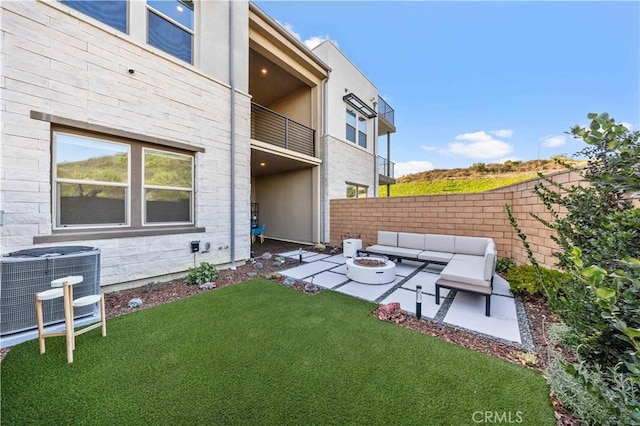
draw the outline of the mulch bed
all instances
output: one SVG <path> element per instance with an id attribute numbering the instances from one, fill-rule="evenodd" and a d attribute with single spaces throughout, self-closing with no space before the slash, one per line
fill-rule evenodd
<path id="1" fill-rule="evenodd" d="M 543 298 L 524 295 L 523 300 L 528 316 L 531 330 L 537 350 L 534 357 L 517 347 L 492 340 L 438 323 L 413 317 L 407 317 L 397 324 L 423 334 L 432 336 L 517 364 L 538 370 L 543 369 L 546 363 L 547 345 L 544 333 L 550 323 L 558 321 L 557 317 L 551 312 Z M 111 318 L 195 295 L 204 291 L 216 291 L 209 289 L 200 289 L 198 285 L 185 285 L 182 278 L 164 283 L 151 284 L 140 287 L 113 292 L 105 293 L 105 301 L 107 318 Z M 274 273 L 296 265 L 275 265 L 273 261 L 260 261 L 261 268 L 257 269 L 252 263 L 237 267 L 236 270 L 227 269 L 219 271 L 219 276 L 215 281 L 216 289 L 239 283 L 255 277 L 268 277 Z M 558 426 L 574 426 L 579 424 L 571 415 L 570 411 L 564 407 L 551 395 Z M 141 307 L 129 308 L 129 301 L 136 298 L 142 299 L 143 303 Z M 291 287 L 299 291 L 309 290 L 303 284 L 296 284 Z M 1 361 L 9 348 L 0 350 Z M 282 284 L 284 279 L 275 279 Z"/>

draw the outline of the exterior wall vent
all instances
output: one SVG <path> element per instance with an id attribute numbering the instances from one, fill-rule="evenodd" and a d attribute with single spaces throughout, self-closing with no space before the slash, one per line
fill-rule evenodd
<path id="1" fill-rule="evenodd" d="M 74 286 L 74 298 L 100 293 L 100 250 L 92 247 L 78 246 L 62 246 L 60 247 L 34 248 L 10 253 L 0 258 L 0 335 L 4 336 L 28 330 L 37 329 L 35 306 L 35 293 L 50 289 L 52 280 L 71 275 L 83 275 L 83 283 Z M 62 298 L 44 301 L 43 306 L 45 326 L 64 322 L 64 314 Z M 75 319 L 92 315 L 97 308 L 92 306 L 75 309 Z"/>

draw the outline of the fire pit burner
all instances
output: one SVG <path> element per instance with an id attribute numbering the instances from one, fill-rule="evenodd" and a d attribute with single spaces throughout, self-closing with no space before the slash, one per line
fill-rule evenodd
<path id="1" fill-rule="evenodd" d="M 389 260 L 378 258 L 357 257 L 346 260 L 347 272 L 347 277 L 352 280 L 364 284 L 370 284 L 377 285 L 390 283 L 395 280 L 395 263 Z"/>

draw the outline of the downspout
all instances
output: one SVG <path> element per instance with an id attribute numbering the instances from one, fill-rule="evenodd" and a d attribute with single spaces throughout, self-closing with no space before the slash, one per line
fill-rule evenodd
<path id="1" fill-rule="evenodd" d="M 379 178 L 377 154 L 378 150 L 378 141 L 377 128 L 378 116 L 376 116 L 373 122 L 373 134 L 374 138 L 373 145 L 373 166 L 374 178 L 373 197 L 377 199 L 379 192 Z M 374 109 L 377 109 L 377 102 L 373 102 Z"/>
<path id="2" fill-rule="evenodd" d="M 328 76 L 323 80 L 322 95 L 322 126 L 321 147 L 322 151 L 321 186 L 321 209 L 320 232 L 322 243 L 327 243 L 326 228 L 328 196 L 327 189 L 328 182 L 326 181 L 327 153 L 328 113 L 328 83 L 331 71 L 332 70 L 328 70 Z"/>
<path id="3" fill-rule="evenodd" d="M 230 269 L 235 271 L 236 267 L 235 262 L 236 257 L 235 236 L 235 115 L 236 111 L 235 90 L 235 83 L 234 74 L 235 70 L 234 55 L 234 42 L 233 19 L 233 1 L 229 1 L 229 71 L 230 97 L 230 237 L 230 248 L 231 264 Z"/>

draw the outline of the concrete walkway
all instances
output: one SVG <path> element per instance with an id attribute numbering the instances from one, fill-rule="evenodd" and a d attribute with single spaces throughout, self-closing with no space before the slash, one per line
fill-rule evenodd
<path id="1" fill-rule="evenodd" d="M 493 292 L 491 296 L 491 317 L 485 316 L 485 297 L 465 292 L 441 289 L 440 305 L 435 305 L 435 281 L 442 266 L 409 261 L 404 261 L 396 265 L 396 278 L 392 283 L 381 285 L 368 285 L 351 281 L 346 275 L 346 258 L 341 254 L 333 256 L 302 250 L 303 264 L 281 272 L 282 276 L 290 277 L 302 282 L 315 284 L 320 287 L 379 304 L 399 302 L 403 310 L 410 315 L 415 315 L 416 307 L 416 285 L 422 285 L 422 318 L 440 323 L 528 350 L 533 350 L 534 346 L 528 324 L 526 313 L 520 300 L 510 292 L 508 283 L 501 276 L 495 275 Z M 280 256 L 298 259 L 299 250 L 279 253 Z"/>

